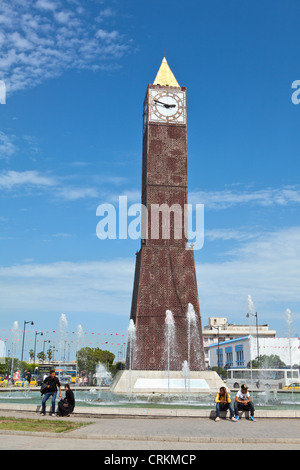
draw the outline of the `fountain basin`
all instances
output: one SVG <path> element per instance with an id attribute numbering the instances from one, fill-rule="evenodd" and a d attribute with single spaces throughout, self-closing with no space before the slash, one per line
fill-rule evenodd
<path id="1" fill-rule="evenodd" d="M 106 389 L 101 391 L 101 401 L 99 401 L 98 394 L 98 388 L 94 388 L 90 390 L 86 388 L 74 390 L 76 402 L 75 414 L 93 413 L 98 408 L 98 414 L 130 414 L 133 409 L 138 410 L 132 412 L 139 414 L 139 409 L 142 415 L 153 413 L 156 414 L 164 414 L 164 410 L 172 415 L 186 415 L 189 410 L 196 415 L 204 417 L 206 412 L 215 410 L 215 393 L 173 394 L 169 396 L 165 393 L 158 393 L 145 395 L 137 394 L 131 396 L 125 395 L 117 395 Z M 259 416 L 263 410 L 269 412 L 268 416 L 273 417 L 278 416 L 293 417 L 300 416 L 300 393 L 282 392 L 275 393 L 274 391 L 263 392 L 251 392 L 251 397 L 255 406 L 255 415 Z M 41 404 L 42 398 L 39 392 L 31 390 L 27 392 L 19 390 L 15 393 L 5 392 L 0 394 L 0 411 L 6 409 L 25 411 L 39 411 Z M 50 408 L 51 402 L 50 399 L 47 403 L 47 413 Z M 233 401 L 235 394 L 232 390 L 231 395 Z"/>
<path id="2" fill-rule="evenodd" d="M 126 395 L 129 391 L 135 395 L 145 395 L 149 394 L 162 393 L 174 395 L 178 394 L 183 395 L 189 393 L 217 393 L 221 386 L 226 386 L 217 373 L 213 371 L 189 371 L 189 378 L 183 378 L 182 371 L 166 371 L 124 370 L 117 373 L 111 386 L 111 391 L 116 394 Z"/>

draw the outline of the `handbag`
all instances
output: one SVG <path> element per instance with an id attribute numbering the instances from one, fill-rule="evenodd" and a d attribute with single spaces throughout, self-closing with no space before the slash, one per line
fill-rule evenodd
<path id="1" fill-rule="evenodd" d="M 46 392 L 48 387 L 47 384 L 43 383 L 40 388 L 40 391 L 41 395 L 45 394 Z"/>

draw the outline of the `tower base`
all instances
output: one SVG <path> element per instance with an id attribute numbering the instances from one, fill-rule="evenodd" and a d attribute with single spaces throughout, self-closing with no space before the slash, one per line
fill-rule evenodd
<path id="1" fill-rule="evenodd" d="M 123 370 L 118 372 L 115 377 L 110 389 L 113 393 L 120 394 L 144 395 L 163 394 L 179 395 L 188 394 L 202 394 L 217 393 L 221 386 L 226 386 L 217 373 L 213 371 L 191 371 L 188 378 L 184 378 L 182 371 L 157 371 L 135 370 L 131 371 L 127 370 Z"/>

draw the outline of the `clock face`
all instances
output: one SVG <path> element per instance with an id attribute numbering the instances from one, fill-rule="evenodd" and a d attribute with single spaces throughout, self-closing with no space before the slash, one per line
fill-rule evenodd
<path id="1" fill-rule="evenodd" d="M 181 91 L 176 92 L 171 90 L 149 90 L 149 120 L 155 122 L 178 123 L 186 124 L 186 119 L 185 93 Z"/>

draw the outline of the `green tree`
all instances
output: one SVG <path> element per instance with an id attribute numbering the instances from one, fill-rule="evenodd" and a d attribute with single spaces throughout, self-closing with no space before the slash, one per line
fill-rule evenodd
<path id="1" fill-rule="evenodd" d="M 84 370 L 87 375 L 91 376 L 94 374 L 97 363 L 102 363 L 109 370 L 111 370 L 112 366 L 115 356 L 114 354 L 106 350 L 102 350 L 99 348 L 92 348 L 86 347 L 78 350 L 78 369 L 80 372 Z"/>
<path id="2" fill-rule="evenodd" d="M 49 348 L 46 352 L 47 356 L 49 361 L 51 361 L 53 356 L 53 353 L 51 348 Z"/>
<path id="3" fill-rule="evenodd" d="M 41 352 L 37 354 L 37 358 L 41 361 L 45 361 L 46 357 L 46 354 L 43 352 Z"/>
<path id="4" fill-rule="evenodd" d="M 271 356 L 265 355 L 263 355 L 258 358 L 257 356 L 252 362 L 252 367 L 253 369 L 257 368 L 264 369 L 278 369 L 286 367 L 286 364 L 282 361 L 278 355 L 269 355 Z M 251 367 L 251 363 L 250 361 L 247 365 L 248 369 L 249 368 Z"/>

